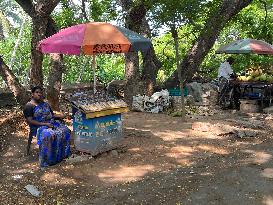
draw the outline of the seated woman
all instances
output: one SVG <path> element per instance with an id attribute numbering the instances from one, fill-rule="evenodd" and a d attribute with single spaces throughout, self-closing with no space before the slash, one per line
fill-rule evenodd
<path id="1" fill-rule="evenodd" d="M 71 131 L 63 124 L 55 120 L 57 118 L 61 119 L 66 116 L 61 115 L 57 116 L 53 114 L 53 112 L 48 103 L 44 102 L 43 91 L 41 87 L 37 86 L 32 88 L 32 99 L 26 105 L 23 112 L 26 119 L 30 127 L 30 133 L 28 142 L 27 153 L 29 154 L 31 142 L 33 136 L 37 136 L 37 142 L 39 146 L 39 156 L 40 166 L 44 167 L 55 164 L 59 162 L 64 158 L 68 157 L 70 153 L 70 143 L 69 145 Z"/>

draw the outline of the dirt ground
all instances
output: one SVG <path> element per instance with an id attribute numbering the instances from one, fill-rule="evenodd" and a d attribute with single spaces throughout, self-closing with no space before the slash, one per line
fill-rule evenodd
<path id="1" fill-rule="evenodd" d="M 189 204 L 193 205 L 206 204 L 232 205 L 237 204 L 243 205 L 258 204 L 273 205 L 273 125 L 272 116 L 259 114 L 254 115 L 228 111 L 211 116 L 199 116 L 187 117 L 186 121 L 163 114 L 152 114 L 131 112 L 124 115 L 124 134 L 123 147 L 118 149 L 118 155 L 105 153 L 82 162 L 72 163 L 64 162 L 45 169 L 40 169 L 38 165 L 38 149 L 35 141 L 33 143 L 32 156 L 25 156 L 28 130 L 20 110 L 16 108 L 0 110 L 0 204 L 69 204 L 74 205 L 103 204 L 107 205 L 114 204 Z M 37 187 L 42 193 L 40 197 L 34 197 L 23 188 L 29 183 Z M 248 129 L 256 133 L 255 137 L 238 138 L 236 130 Z M 204 124 L 203 128 L 192 129 L 192 125 L 197 123 Z"/>

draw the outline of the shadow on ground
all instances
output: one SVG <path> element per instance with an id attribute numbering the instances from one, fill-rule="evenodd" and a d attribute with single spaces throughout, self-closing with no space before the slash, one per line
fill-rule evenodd
<path id="1" fill-rule="evenodd" d="M 118 156 L 102 154 L 87 161 L 74 164 L 64 162 L 41 171 L 38 165 L 38 151 L 36 146 L 32 156 L 24 156 L 27 140 L 27 127 L 20 112 L 8 111 L 0 123 L 2 148 L 0 163 L 0 193 L 0 201 L 9 204 L 86 204 L 229 204 L 272 204 L 273 188 L 272 184 L 273 172 L 272 157 L 273 153 L 272 146 L 272 129 L 256 129 L 260 132 L 256 138 L 246 139 L 237 139 L 234 134 L 218 135 L 213 132 L 202 132 L 191 129 L 193 121 L 206 122 L 212 124 L 220 124 L 233 126 L 239 128 L 234 119 L 243 117 L 227 113 L 225 117 L 221 116 L 203 117 L 194 120 L 189 118 L 185 121 L 162 114 L 129 113 L 124 116 L 124 137 L 123 144 L 125 148 L 121 149 Z M 34 184 L 43 194 L 38 199 L 32 196 L 23 189 L 28 184 Z M 243 116 L 247 119 L 251 116 Z"/>

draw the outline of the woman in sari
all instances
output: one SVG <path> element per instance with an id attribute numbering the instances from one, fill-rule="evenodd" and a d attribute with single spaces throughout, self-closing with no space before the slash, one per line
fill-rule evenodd
<path id="1" fill-rule="evenodd" d="M 44 102 L 43 91 L 41 87 L 37 86 L 31 89 L 32 94 L 32 98 L 30 102 L 27 103 L 24 109 L 24 115 L 30 128 L 30 133 L 28 143 L 27 152 L 29 155 L 30 147 L 33 136 L 37 136 L 37 142 L 39 146 L 39 158 L 40 166 L 44 167 L 55 164 L 61 161 L 70 155 L 70 143 L 69 145 L 70 137 L 70 130 L 61 122 L 56 121 L 55 118 L 62 119 L 66 116 L 60 115 L 54 115 L 53 112 L 48 103 Z"/>

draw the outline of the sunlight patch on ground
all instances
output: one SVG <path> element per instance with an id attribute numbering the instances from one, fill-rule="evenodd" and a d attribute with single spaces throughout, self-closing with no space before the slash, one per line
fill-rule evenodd
<path id="1" fill-rule="evenodd" d="M 10 150 L 12 151 L 8 151 L 2 156 L 6 157 L 10 157 L 14 156 L 15 152 L 14 154 L 14 150 Z"/>
<path id="2" fill-rule="evenodd" d="M 166 153 L 166 156 L 171 157 L 177 159 L 185 159 L 189 157 L 193 154 L 194 150 L 192 147 L 184 146 L 177 146 L 172 148 L 171 147 L 170 152 Z"/>
<path id="3" fill-rule="evenodd" d="M 151 125 L 145 125 L 142 127 L 147 128 L 151 128 L 153 126 Z"/>
<path id="4" fill-rule="evenodd" d="M 98 174 L 98 176 L 102 181 L 107 182 L 123 182 L 139 180 L 140 179 L 145 175 L 150 172 L 154 169 L 154 166 L 152 165 L 141 165 L 137 166 L 133 166 L 131 167 L 125 166 L 121 166 L 120 168 L 112 170 L 108 170 Z"/>
<path id="5" fill-rule="evenodd" d="M 188 166 L 192 164 L 194 162 L 191 162 L 191 158 L 194 152 L 195 152 L 193 148 L 189 146 L 175 146 L 177 147 L 172 147 L 169 152 L 165 154 L 168 157 L 175 159 L 177 164 L 184 166 Z"/>
<path id="6" fill-rule="evenodd" d="M 266 205 L 273 205 L 273 198 L 270 196 L 266 196 L 263 201 L 263 204 Z"/>
<path id="7" fill-rule="evenodd" d="M 262 164 L 266 163 L 270 160 L 272 159 L 272 155 L 265 152 L 261 152 L 252 150 L 247 150 L 244 152 L 252 154 L 252 156 L 247 161 L 251 163 Z"/>
<path id="8" fill-rule="evenodd" d="M 46 182 L 48 182 L 52 184 L 57 185 L 57 184 L 60 185 L 60 184 L 64 185 L 71 184 L 69 185 L 74 184 L 76 184 L 76 181 L 74 179 L 65 177 L 62 176 L 57 173 L 52 173 L 52 172 L 50 173 L 46 173 L 42 176 L 41 177 L 42 180 Z"/>
<path id="9" fill-rule="evenodd" d="M 178 131 L 177 132 L 171 131 L 173 132 L 166 131 L 164 132 L 154 132 L 154 135 L 161 138 L 162 140 L 167 141 L 172 141 L 174 140 L 183 138 L 187 136 L 187 133 Z"/>
<path id="10" fill-rule="evenodd" d="M 191 136 L 190 134 L 191 138 L 199 139 L 197 138 L 202 139 L 223 139 L 223 137 L 221 136 L 219 136 L 210 132 L 205 132 L 197 131 L 193 130 Z"/>
<path id="11" fill-rule="evenodd" d="M 263 177 L 269 178 L 273 178 L 273 168 L 267 168 L 263 170 L 261 174 Z"/>
<path id="12" fill-rule="evenodd" d="M 210 172 L 204 172 L 199 175 L 204 176 L 212 176 L 214 174 Z"/>
<path id="13" fill-rule="evenodd" d="M 134 131 L 138 131 L 149 132 L 152 130 L 148 129 L 139 129 L 131 127 L 125 127 L 126 129 L 132 131 L 133 132 Z"/>
<path id="14" fill-rule="evenodd" d="M 19 169 L 11 171 L 9 172 L 12 174 L 22 174 L 29 173 L 33 173 L 33 170 L 29 169 L 26 169 L 22 168 L 24 169 Z"/>
<path id="15" fill-rule="evenodd" d="M 138 147 L 133 147 L 135 148 L 129 148 L 128 151 L 131 152 L 138 152 L 142 151 L 142 149 Z"/>
<path id="16" fill-rule="evenodd" d="M 154 119 L 149 119 L 145 121 L 150 122 L 154 123 L 159 121 L 155 119 Z"/>
<path id="17" fill-rule="evenodd" d="M 262 163 L 260 164 L 268 162 L 272 157 L 272 155 L 264 152 L 255 152 L 254 161 L 254 162 L 258 163 Z"/>
<path id="18" fill-rule="evenodd" d="M 229 152 L 225 149 L 222 148 L 209 145 L 200 145 L 195 148 L 197 148 L 203 151 L 212 153 L 224 155 L 229 154 Z"/>
<path id="19" fill-rule="evenodd" d="M 29 162 L 23 165 L 24 168 L 31 169 L 33 171 L 38 171 L 40 169 L 39 164 L 36 160 L 35 162 L 31 162 L 33 163 Z"/>
<path id="20" fill-rule="evenodd" d="M 191 159 L 187 158 L 189 159 L 178 159 L 176 160 L 177 164 L 179 164 L 181 166 L 191 166 L 196 162 L 191 161 Z"/>
<path id="21" fill-rule="evenodd" d="M 23 138 L 24 138 L 26 142 L 28 139 L 28 131 L 24 131 L 18 130 L 15 134 L 18 136 L 16 137 Z"/>

